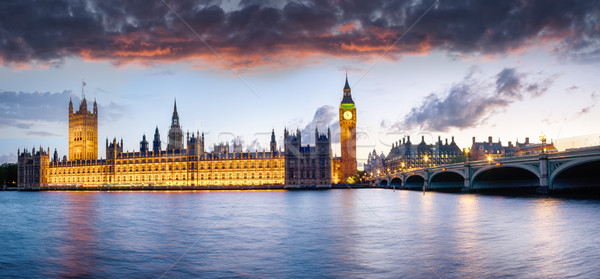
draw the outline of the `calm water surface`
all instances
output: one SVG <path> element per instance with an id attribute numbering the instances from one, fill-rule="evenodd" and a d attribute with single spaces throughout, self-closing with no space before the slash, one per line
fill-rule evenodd
<path id="1" fill-rule="evenodd" d="M 224 277 L 415 278 L 600 278 L 600 201 L 449 194 L 442 193 L 363 189 L 357 190 L 297 191 L 159 192 L 0 192 L 0 277 L 45 278 L 49 277 L 138 278 Z"/>

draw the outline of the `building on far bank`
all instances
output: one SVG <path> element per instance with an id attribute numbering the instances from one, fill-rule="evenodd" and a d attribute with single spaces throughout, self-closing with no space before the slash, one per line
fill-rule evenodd
<path id="1" fill-rule="evenodd" d="M 332 164 L 331 149 L 331 134 L 329 128 L 327 134 L 320 134 L 315 128 L 315 146 L 302 146 L 301 134 L 299 130 L 291 134 L 286 129 L 284 133 L 285 179 L 285 184 L 287 188 L 292 188 L 300 186 L 312 186 L 320 188 L 325 187 L 331 187 Z"/>
<path id="2" fill-rule="evenodd" d="M 470 160 L 476 161 L 479 160 L 492 160 L 496 158 L 520 156 L 537 155 L 541 154 L 542 152 L 549 153 L 556 153 L 558 151 L 552 142 L 542 145 L 542 143 L 530 143 L 529 137 L 526 137 L 524 143 L 519 143 L 517 139 L 515 145 L 510 140 L 507 146 L 503 146 L 500 140 L 497 142 L 493 142 L 491 135 L 486 142 L 477 142 L 475 137 L 473 137 L 473 142 L 470 151 L 471 151 Z"/>
<path id="3" fill-rule="evenodd" d="M 369 176 L 385 173 L 385 160 L 386 158 L 384 154 L 377 155 L 375 148 L 368 156 L 367 163 L 364 164 L 364 170 Z"/>
<path id="4" fill-rule="evenodd" d="M 438 137 L 438 141 L 433 144 L 427 144 L 423 135 L 419 144 L 412 144 L 409 135 L 402 139 L 402 140 L 392 144 L 392 147 L 386 158 L 384 163 L 386 172 L 394 173 L 417 168 L 430 167 L 442 165 L 450 163 L 456 160 L 457 157 L 462 158 L 463 153 L 455 142 L 453 136 L 450 144 L 446 138 L 445 143 L 442 142 L 441 137 Z"/>
<path id="5" fill-rule="evenodd" d="M 80 121 L 70 122 L 69 150 L 77 160 L 66 159 L 59 160 L 56 151 L 51 162 L 48 150 L 18 151 L 18 187 L 69 187 L 154 186 L 228 186 L 283 185 L 285 181 L 284 172 L 284 153 L 276 149 L 276 142 L 271 141 L 271 151 L 240 152 L 242 143 L 236 143 L 232 152 L 224 148 L 209 153 L 204 151 L 204 135 L 199 133 L 187 133 L 184 141 L 177 111 L 175 104 L 169 133 L 167 149 L 162 151 L 159 129 L 155 129 L 152 151 L 144 135 L 140 144 L 140 152 L 123 152 L 123 139 L 118 142 L 116 138 L 111 141 L 106 139 L 106 159 L 91 158 L 93 151 L 83 147 L 97 145 L 97 138 L 93 138 L 93 126 L 97 127 L 97 122 Z M 84 97 L 77 114 L 97 116 L 97 107 L 95 104 L 93 113 L 87 111 L 86 101 Z M 69 116 L 73 115 L 72 110 L 72 101 L 69 105 Z M 276 138 L 273 130 L 272 139 Z"/>
<path id="6" fill-rule="evenodd" d="M 212 152 L 205 151 L 204 133 L 184 133 L 175 101 L 167 139 L 166 149 L 162 150 L 162 143 L 158 126 L 155 130 L 151 148 L 145 133 L 139 144 L 140 148 L 138 152 L 123 152 L 123 138 L 118 142 L 115 137 L 112 141 L 106 140 L 106 159 L 98 159 L 98 108 L 95 100 L 92 111 L 88 111 L 86 97 L 82 98 L 78 111 L 73 112 L 73 102 L 69 101 L 69 157 L 64 156 L 61 161 L 56 150 L 51 161 L 48 152 L 41 148 L 37 151 L 18 150 L 18 186 L 27 188 L 48 187 L 102 187 L 123 186 L 127 187 L 148 186 L 228 186 L 279 185 L 331 187 L 331 183 L 344 183 L 346 178 L 356 174 L 356 110 L 350 92 L 347 76 L 340 108 L 340 121 L 342 149 L 342 158 L 332 158 L 330 129 L 326 134 L 320 134 L 315 130 L 315 146 L 301 146 L 301 133 L 289 134 L 286 129 L 284 139 L 284 151 L 277 149 L 274 130 L 272 131 L 269 151 L 242 151 L 243 147 L 239 138 L 234 139 L 230 148 L 228 143 L 215 144 Z"/>

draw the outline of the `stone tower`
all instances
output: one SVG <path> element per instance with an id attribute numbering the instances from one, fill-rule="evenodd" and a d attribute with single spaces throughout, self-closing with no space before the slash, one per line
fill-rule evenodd
<path id="1" fill-rule="evenodd" d="M 341 162 L 342 182 L 345 182 L 348 177 L 356 175 L 357 171 L 356 148 L 356 108 L 353 100 L 351 96 L 351 90 L 348 81 L 347 74 L 346 76 L 346 80 L 343 92 L 343 98 L 340 105 L 339 112 L 341 148 Z"/>
<path id="2" fill-rule="evenodd" d="M 69 105 L 69 160 L 93 160 L 97 159 L 98 153 L 98 110 L 96 101 L 94 100 L 92 113 L 88 111 L 86 98 L 84 96 L 77 112 L 73 112 L 73 104 L 71 99 Z"/>
<path id="3" fill-rule="evenodd" d="M 167 151 L 168 150 L 179 149 L 179 150 L 184 148 L 183 143 L 183 133 L 181 129 L 178 114 L 177 112 L 176 101 L 174 103 L 174 109 L 172 117 L 171 126 L 169 130 L 168 137 Z"/>

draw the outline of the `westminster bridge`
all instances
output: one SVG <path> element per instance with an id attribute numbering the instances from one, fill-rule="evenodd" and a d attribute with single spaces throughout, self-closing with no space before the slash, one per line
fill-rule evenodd
<path id="1" fill-rule="evenodd" d="M 370 181 L 374 186 L 378 186 L 402 189 L 412 189 L 440 191 L 458 190 L 467 191 L 473 191 L 493 189 L 522 188 L 537 188 L 537 193 L 544 193 L 566 189 L 600 187 L 600 146 L 571 151 L 527 156 L 496 158 L 492 160 L 474 161 L 404 171 L 377 176 Z"/>

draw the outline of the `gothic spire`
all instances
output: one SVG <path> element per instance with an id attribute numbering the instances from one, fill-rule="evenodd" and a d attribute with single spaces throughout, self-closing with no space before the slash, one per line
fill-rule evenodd
<path id="1" fill-rule="evenodd" d="M 344 85 L 343 94 L 343 98 L 341 103 L 344 104 L 354 104 L 354 101 L 352 100 L 351 91 L 348 81 L 348 77 L 346 73 L 345 87 Z"/>
<path id="2" fill-rule="evenodd" d="M 172 126 L 179 126 L 179 119 L 177 109 L 176 102 L 176 98 L 174 101 L 174 109 L 172 117 Z"/>
<path id="3" fill-rule="evenodd" d="M 348 81 L 348 76 L 346 71 L 346 78 L 345 82 L 344 91 L 346 90 L 350 90 L 350 87 Z"/>

